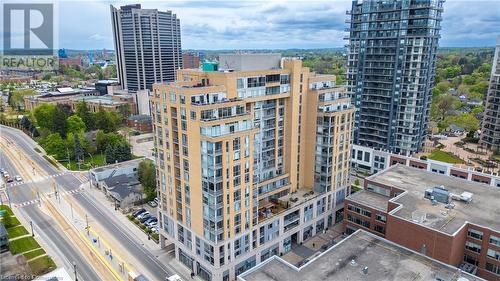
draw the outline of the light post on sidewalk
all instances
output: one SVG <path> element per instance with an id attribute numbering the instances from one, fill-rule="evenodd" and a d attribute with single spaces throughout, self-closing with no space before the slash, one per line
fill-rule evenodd
<path id="1" fill-rule="evenodd" d="M 92 183 L 91 170 L 93 167 L 93 157 L 91 153 L 89 153 L 87 154 L 91 157 L 90 168 L 88 171 L 89 182 L 90 182 L 89 188 L 93 187 L 92 186 Z"/>
<path id="2" fill-rule="evenodd" d="M 34 236 L 33 222 L 31 220 L 30 223 L 32 236 L 33 238 Z"/>
<path id="3" fill-rule="evenodd" d="M 77 270 L 77 266 L 75 261 L 73 261 L 73 267 L 74 271 L 75 281 L 78 281 Z"/>
<path id="4" fill-rule="evenodd" d="M 88 215 L 87 214 L 85 215 L 86 223 L 87 235 L 89 235 L 89 226 L 88 219 Z"/>

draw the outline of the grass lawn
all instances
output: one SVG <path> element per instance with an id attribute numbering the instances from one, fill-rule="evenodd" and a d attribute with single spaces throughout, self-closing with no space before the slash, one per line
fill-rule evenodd
<path id="1" fill-rule="evenodd" d="M 430 159 L 444 162 L 448 163 L 457 164 L 461 164 L 465 163 L 465 161 L 458 157 L 448 152 L 443 151 L 439 149 L 435 149 L 428 157 L 428 159 Z"/>
<path id="2" fill-rule="evenodd" d="M 26 237 L 15 240 L 10 242 L 10 250 L 13 255 L 40 248 L 40 246 L 36 240 L 30 236 Z"/>
<path id="3" fill-rule="evenodd" d="M 29 234 L 25 227 L 21 226 L 14 226 L 16 227 L 12 227 L 7 230 L 8 234 L 8 238 L 11 239 L 24 235 Z"/>
<path id="4" fill-rule="evenodd" d="M 38 258 L 28 263 L 34 275 L 41 275 L 49 272 L 55 269 L 56 265 L 55 264 L 51 258 L 47 256 L 43 256 L 43 257 Z"/>
<path id="5" fill-rule="evenodd" d="M 23 254 L 27 260 L 29 260 L 38 256 L 43 255 L 46 253 L 43 249 L 39 249 Z"/>
<path id="6" fill-rule="evenodd" d="M 3 210 L 5 210 L 7 214 L 12 215 L 13 215 L 13 213 L 11 209 L 6 205 L 0 205 L 0 211 Z"/>
<path id="7" fill-rule="evenodd" d="M 87 170 L 92 168 L 90 167 L 96 167 L 105 165 L 105 155 L 103 154 L 97 154 L 92 157 L 88 156 L 88 155 L 80 165 L 81 170 Z M 71 161 L 69 169 L 72 170 L 78 170 L 78 165 L 76 161 Z M 67 163 L 61 163 L 66 167 L 67 167 Z"/>

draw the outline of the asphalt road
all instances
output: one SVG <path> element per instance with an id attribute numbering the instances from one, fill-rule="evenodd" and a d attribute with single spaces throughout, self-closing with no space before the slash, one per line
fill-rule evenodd
<path id="1" fill-rule="evenodd" d="M 79 280 L 91 281 L 100 280 L 99 276 L 93 269 L 80 252 L 65 236 L 61 234 L 63 231 L 53 219 L 40 210 L 38 204 L 33 204 L 22 207 L 17 210 L 27 221 L 32 221 L 34 226 L 35 238 L 41 237 L 45 243 L 49 246 L 52 251 L 56 252 L 57 256 L 62 260 L 66 269 L 71 275 L 73 268 L 73 262 L 77 263 L 77 269 Z M 25 183 L 17 186 L 7 187 L 10 197 L 11 203 L 15 204 L 25 202 L 36 199 L 35 193 L 33 191 L 33 184 L 29 183 Z M 8 171 L 12 176 L 19 173 L 8 157 L 4 153 L 0 151 L 0 166 Z M 43 185 L 43 183 L 37 183 L 38 186 Z"/>
<path id="2" fill-rule="evenodd" d="M 143 268 L 147 269 L 150 274 L 144 274 L 151 280 L 164 280 L 169 276 L 175 274 L 174 269 L 167 265 L 162 263 L 150 252 L 146 249 L 135 239 L 127 231 L 124 227 L 115 221 L 111 215 L 90 195 L 85 192 L 81 192 L 73 195 L 83 209 L 94 217 L 102 227 L 106 229 L 108 233 L 112 233 L 117 241 L 132 255 L 140 262 Z M 61 172 L 32 149 L 37 145 L 32 139 L 20 131 L 10 128 L 6 128 L 2 126 L 1 129 L 3 133 L 21 147 L 27 155 L 31 156 L 35 163 L 49 174 L 56 174 Z M 66 175 L 54 178 L 58 184 L 67 190 L 71 190 L 79 187 L 81 182 L 70 173 Z"/>

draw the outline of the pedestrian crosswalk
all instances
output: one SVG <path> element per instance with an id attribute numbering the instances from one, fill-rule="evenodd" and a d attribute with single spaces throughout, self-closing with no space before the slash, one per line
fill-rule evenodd
<path id="1" fill-rule="evenodd" d="M 31 205 L 36 204 L 40 202 L 40 199 L 34 199 L 32 200 L 23 202 L 16 204 L 14 204 L 14 207 L 19 208 Z M 60 195 L 64 196 L 67 195 L 72 195 L 83 191 L 85 189 L 81 188 L 77 188 L 79 189 L 69 190 L 71 191 L 62 190 L 64 191 L 59 191 Z M 51 194 L 46 194 L 45 197 L 50 198 L 54 197 L 55 195 L 55 193 L 49 193 Z M 41 199 L 42 201 L 45 199 Z"/>
<path id="2" fill-rule="evenodd" d="M 7 187 L 12 187 L 21 185 L 30 183 L 34 183 L 46 180 L 53 178 L 54 178 L 65 175 L 67 173 L 65 172 L 61 172 L 61 173 L 45 176 L 41 179 L 33 181 L 26 181 L 14 182 L 7 184 Z"/>

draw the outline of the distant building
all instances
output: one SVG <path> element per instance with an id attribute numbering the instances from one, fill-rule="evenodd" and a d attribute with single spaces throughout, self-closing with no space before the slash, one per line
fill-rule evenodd
<path id="1" fill-rule="evenodd" d="M 499 188 L 454 177 L 398 164 L 364 179 L 364 190 L 355 193 L 346 198 L 344 206 L 345 233 L 350 234 L 359 229 L 367 230 L 400 245 L 488 280 L 497 280 L 500 272 L 500 209 L 498 208 Z"/>
<path id="2" fill-rule="evenodd" d="M 133 94 L 134 96 L 135 102 L 137 106 L 137 113 L 141 115 L 147 115 L 151 116 L 150 99 L 150 91 L 148 90 L 139 90 L 141 91 L 137 91 Z"/>
<path id="3" fill-rule="evenodd" d="M 349 43 L 347 49 L 347 72 L 348 90 L 357 109 L 355 121 L 354 144 L 389 150 L 393 152 L 406 154 L 421 151 L 427 131 L 434 78 L 438 43 L 440 32 L 444 0 L 424 0 L 412 1 L 390 0 L 383 1 L 367 0 L 354 0 L 352 4 L 352 9 L 347 12 L 349 16 Z"/>
<path id="4" fill-rule="evenodd" d="M 491 73 L 484 114 L 482 121 L 482 129 L 480 141 L 480 144 L 484 145 L 492 150 L 500 150 L 500 36 L 497 37 L 497 41 Z"/>
<path id="5" fill-rule="evenodd" d="M 239 54 L 235 54 L 230 53 L 226 54 L 219 54 L 219 68 L 223 70 L 246 71 L 252 71 L 266 69 L 279 69 L 281 61 L 281 55 L 276 53 L 259 53 Z"/>
<path id="6" fill-rule="evenodd" d="M 137 114 L 136 105 L 134 99 L 132 95 L 105 95 L 103 96 L 84 96 L 73 98 L 71 101 L 71 108 L 74 112 L 79 102 L 85 101 L 86 105 L 90 112 L 98 112 L 101 108 L 106 111 L 120 113 L 125 117 Z"/>
<path id="7" fill-rule="evenodd" d="M 64 88 L 59 88 L 55 91 L 45 92 L 38 95 L 29 96 L 25 96 L 24 99 L 25 109 L 29 111 L 33 110 L 41 104 L 47 103 L 59 105 L 64 105 L 69 107 L 73 107 L 73 100 L 74 98 L 94 96 L 98 96 L 100 95 L 99 91 L 98 91 L 93 88 L 78 88 L 62 87 Z"/>
<path id="8" fill-rule="evenodd" d="M 142 9 L 140 4 L 120 6 L 120 10 L 110 5 L 117 66 L 117 72 L 119 81 L 123 88 L 133 91 L 151 89 L 153 83 L 168 81 L 174 81 L 176 70 L 182 68 L 181 38 L 180 35 L 180 22 L 176 15 L 170 11 L 165 12 L 154 9 Z"/>
<path id="9" fill-rule="evenodd" d="M 121 88 L 120 84 L 119 84 L 118 80 L 114 80 L 110 79 L 111 80 L 101 80 L 97 81 L 94 85 L 95 89 L 102 95 L 112 94 L 115 90 L 120 90 Z"/>
<path id="10" fill-rule="evenodd" d="M 152 117 L 149 115 L 134 115 L 127 118 L 127 126 L 143 133 L 148 133 L 152 132 Z"/>
<path id="11" fill-rule="evenodd" d="M 83 61 L 81 57 L 75 57 L 73 58 L 59 58 L 59 65 L 70 66 L 75 65 L 79 66 L 83 66 Z"/>
<path id="12" fill-rule="evenodd" d="M 431 280 L 452 281 L 477 281 L 481 279 L 413 250 L 398 245 L 386 239 L 377 236 L 363 230 L 359 230 L 299 267 L 293 265 L 276 255 L 269 258 L 261 264 L 238 276 L 239 281 L 278 281 L 301 280 L 357 280 L 381 281 L 398 280 L 427 281 Z"/>
<path id="13" fill-rule="evenodd" d="M 196 69 L 200 67 L 200 58 L 197 54 L 191 53 L 183 53 L 182 57 L 183 59 L 183 68 L 186 69 Z"/>

